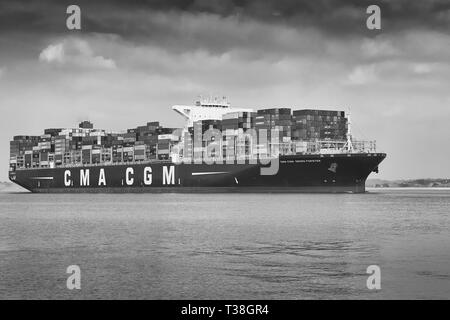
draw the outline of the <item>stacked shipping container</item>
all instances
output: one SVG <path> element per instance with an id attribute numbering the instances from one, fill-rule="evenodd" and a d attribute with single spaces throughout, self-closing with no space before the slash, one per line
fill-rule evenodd
<path id="1" fill-rule="evenodd" d="M 158 122 L 150 122 L 134 129 L 128 129 L 126 133 L 107 133 L 103 130 L 96 130 L 90 122 L 82 121 L 77 129 L 45 129 L 44 134 L 40 136 L 15 136 L 10 143 L 10 166 L 14 168 L 49 167 L 64 165 L 89 164 L 141 161 L 158 158 L 163 159 L 168 159 L 172 144 L 180 139 L 173 133 L 174 129 L 161 127 Z"/>
<path id="2" fill-rule="evenodd" d="M 345 116 L 345 112 L 341 111 L 319 110 L 314 110 L 309 109 L 305 110 L 297 110 L 293 112 L 293 124 L 292 135 L 294 140 L 345 140 L 347 133 L 347 119 Z"/>
<path id="3" fill-rule="evenodd" d="M 288 108 L 260 109 L 256 112 L 233 112 L 223 115 L 222 120 L 200 120 L 182 134 L 182 130 L 162 127 L 159 122 L 149 122 L 145 125 L 130 129 L 123 133 L 108 133 L 103 130 L 94 129 L 93 124 L 87 121 L 82 121 L 77 129 L 46 129 L 42 136 L 15 136 L 10 143 L 10 163 L 12 168 L 47 167 L 65 165 L 111 163 L 143 161 L 158 159 L 162 160 L 169 159 L 173 149 L 180 141 L 184 141 L 183 148 L 183 157 L 190 158 L 200 154 L 212 143 L 219 148 L 212 153 L 214 157 L 245 157 L 257 153 L 270 155 L 272 146 L 271 130 L 277 130 L 279 139 L 277 146 L 283 154 L 299 152 L 308 152 L 306 141 L 327 140 L 346 140 L 347 130 L 347 120 L 343 111 L 318 110 L 309 109 L 292 111 Z M 219 142 L 214 135 L 206 137 L 204 133 L 210 129 L 217 129 L 223 134 Z M 201 141 L 193 142 L 195 129 L 201 138 Z M 258 138 L 263 129 L 267 135 L 264 139 Z"/>

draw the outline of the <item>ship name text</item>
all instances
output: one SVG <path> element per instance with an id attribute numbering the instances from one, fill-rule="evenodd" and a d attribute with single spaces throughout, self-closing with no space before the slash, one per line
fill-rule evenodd
<path id="1" fill-rule="evenodd" d="M 85 168 L 83 169 L 79 169 L 78 176 L 79 179 L 74 179 L 76 174 L 76 170 L 65 170 L 63 178 L 65 187 L 73 187 L 75 182 L 81 187 L 87 187 L 95 185 L 99 187 L 107 187 L 108 178 L 104 168 L 99 168 L 97 172 L 94 173 L 93 168 Z M 134 167 L 127 167 L 121 177 L 113 177 L 113 179 L 120 179 L 121 184 L 125 186 L 130 186 L 143 185 L 148 186 L 154 184 L 153 174 L 153 170 L 151 166 L 145 166 L 140 175 L 136 172 Z M 161 179 L 156 181 L 163 185 L 175 185 L 175 166 L 171 165 L 172 166 L 162 166 Z"/>

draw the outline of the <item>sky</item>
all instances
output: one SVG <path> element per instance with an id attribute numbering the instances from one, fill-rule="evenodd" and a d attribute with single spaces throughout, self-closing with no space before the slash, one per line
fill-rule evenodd
<path id="1" fill-rule="evenodd" d="M 165 126 L 183 126 L 183 119 L 171 109 L 172 105 L 193 103 L 198 95 L 227 96 L 232 106 L 257 108 L 288 107 L 293 109 L 320 108 L 351 111 L 354 137 L 361 139 L 377 140 L 378 150 L 389 154 L 380 167 L 380 173 L 370 178 L 397 179 L 450 177 L 450 1 L 444 0 L 407 1 L 325 0 L 265 0 L 115 1 L 0 1 L 0 169 L 0 181 L 8 180 L 9 140 L 15 135 L 39 135 L 48 127 L 76 127 L 78 122 L 85 119 L 93 121 L 96 127 L 111 130 L 122 130 L 158 120 Z M 81 30 L 68 30 L 66 26 L 66 8 L 75 3 L 81 8 Z M 366 26 L 367 6 L 377 4 L 381 10 L 381 30 L 369 30 Z"/>

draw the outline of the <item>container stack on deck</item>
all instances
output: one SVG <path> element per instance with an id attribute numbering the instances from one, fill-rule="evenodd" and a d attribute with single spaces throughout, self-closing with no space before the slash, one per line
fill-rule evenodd
<path id="1" fill-rule="evenodd" d="M 263 148 L 261 153 L 264 154 L 270 155 L 275 148 L 284 154 L 289 154 L 293 152 L 290 148 L 292 124 L 291 108 L 272 108 L 266 109 L 258 110 L 255 122 L 255 127 L 257 131 L 262 130 L 267 130 L 267 142 L 265 145 L 261 145 L 261 141 L 259 141 L 259 147 Z M 276 145 L 271 144 L 273 139 L 280 142 Z M 277 133 L 278 137 L 273 137 L 274 130 Z"/>
<path id="2" fill-rule="evenodd" d="M 222 154 L 228 159 L 232 159 L 235 155 L 239 157 L 244 156 L 248 156 L 252 154 L 252 150 L 256 150 L 256 140 L 253 144 L 253 140 L 244 134 L 255 127 L 256 112 L 233 112 L 224 115 L 222 119 L 223 140 L 222 145 Z"/>
<path id="3" fill-rule="evenodd" d="M 314 110 L 309 109 L 305 110 L 297 110 L 293 112 L 293 126 L 292 135 L 297 140 L 345 140 L 347 132 L 347 118 L 345 118 L 345 112 L 341 111 L 319 110 Z"/>
<path id="4" fill-rule="evenodd" d="M 249 155 L 250 143 L 247 139 L 243 138 L 244 133 L 248 130 L 254 128 L 254 125 L 256 113 L 252 112 L 231 112 L 223 116 L 222 120 L 199 120 L 194 122 L 192 127 L 188 128 L 189 137 L 185 138 L 183 157 L 192 157 L 196 158 L 201 157 L 204 150 L 209 147 L 210 152 L 209 157 L 221 157 L 230 158 L 236 156 L 240 156 Z M 195 139 L 201 137 L 201 141 L 194 141 Z M 204 134 L 209 130 L 209 134 Z M 214 148 L 210 145 L 214 144 Z M 217 137 L 217 134 L 222 135 Z"/>
<path id="5" fill-rule="evenodd" d="M 277 130 L 279 139 L 276 145 L 281 154 L 311 152 L 307 146 L 310 141 L 345 141 L 347 133 L 347 119 L 343 111 L 318 110 L 305 109 L 292 111 L 288 108 L 261 109 L 256 112 L 231 112 L 224 115 L 221 120 L 201 120 L 194 122 L 194 126 L 183 132 L 181 129 L 165 128 L 158 122 L 149 122 L 145 125 L 130 129 L 123 133 L 109 133 L 104 130 L 94 129 L 92 122 L 82 121 L 77 129 L 60 129 L 56 128 L 46 129 L 42 136 L 15 136 L 10 143 L 10 168 L 52 167 L 66 165 L 133 162 L 170 159 L 174 147 L 184 140 L 182 157 L 190 158 L 203 153 L 212 142 L 218 147 L 211 156 L 228 158 L 255 155 L 270 155 L 275 145 L 271 141 L 272 130 Z M 223 134 L 219 142 L 215 136 L 205 137 L 204 133 L 211 129 L 217 129 Z M 194 130 L 202 137 L 200 141 L 194 141 Z M 259 138 L 263 128 L 266 132 L 265 139 Z"/>
<path id="6" fill-rule="evenodd" d="M 142 161 L 153 159 L 168 159 L 172 146 L 179 141 L 179 137 L 173 134 L 174 129 L 161 127 L 158 122 L 150 122 L 146 125 L 132 129 L 128 129 L 126 133 L 108 133 L 104 130 L 94 129 L 93 124 L 87 121 L 79 123 L 79 128 L 73 129 L 45 129 L 44 134 L 40 136 L 15 136 L 10 143 L 10 164 L 11 168 L 51 167 L 65 165 L 80 165 Z"/>
<path id="7" fill-rule="evenodd" d="M 33 152 L 33 148 L 38 145 L 39 137 L 35 136 L 14 136 L 12 141 L 10 141 L 10 163 L 12 167 L 24 167 L 26 163 L 29 165 L 33 163 L 33 160 L 36 163 L 40 162 L 38 161 L 39 154 Z M 38 157 L 35 160 L 35 154 Z"/>
<path id="8" fill-rule="evenodd" d="M 257 129 L 266 129 L 269 133 L 272 130 L 278 130 L 280 138 L 284 143 L 290 141 L 292 121 L 291 110 L 290 108 L 273 108 L 271 109 L 266 109 L 258 110 L 256 118 L 255 127 Z"/>

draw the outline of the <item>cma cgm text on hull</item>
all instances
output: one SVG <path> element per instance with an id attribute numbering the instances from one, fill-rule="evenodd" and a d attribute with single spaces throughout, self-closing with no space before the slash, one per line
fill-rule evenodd
<path id="1" fill-rule="evenodd" d="M 183 129 L 164 128 L 157 122 L 149 122 L 145 125 L 122 132 L 112 133 L 96 129 L 88 122 L 81 122 L 78 129 L 46 129 L 42 136 L 15 136 L 11 142 L 10 179 L 20 185 L 34 192 L 212 192 L 218 191 L 329 192 L 364 192 L 365 181 L 370 173 L 378 170 L 378 165 L 386 155 L 375 151 L 375 141 L 356 141 L 351 135 L 349 118 L 341 111 L 319 110 L 292 110 L 287 108 L 264 109 L 254 112 L 248 109 L 230 107 L 228 103 L 216 99 L 197 103 L 192 106 L 176 106 L 172 108 L 186 118 L 186 125 Z"/>

